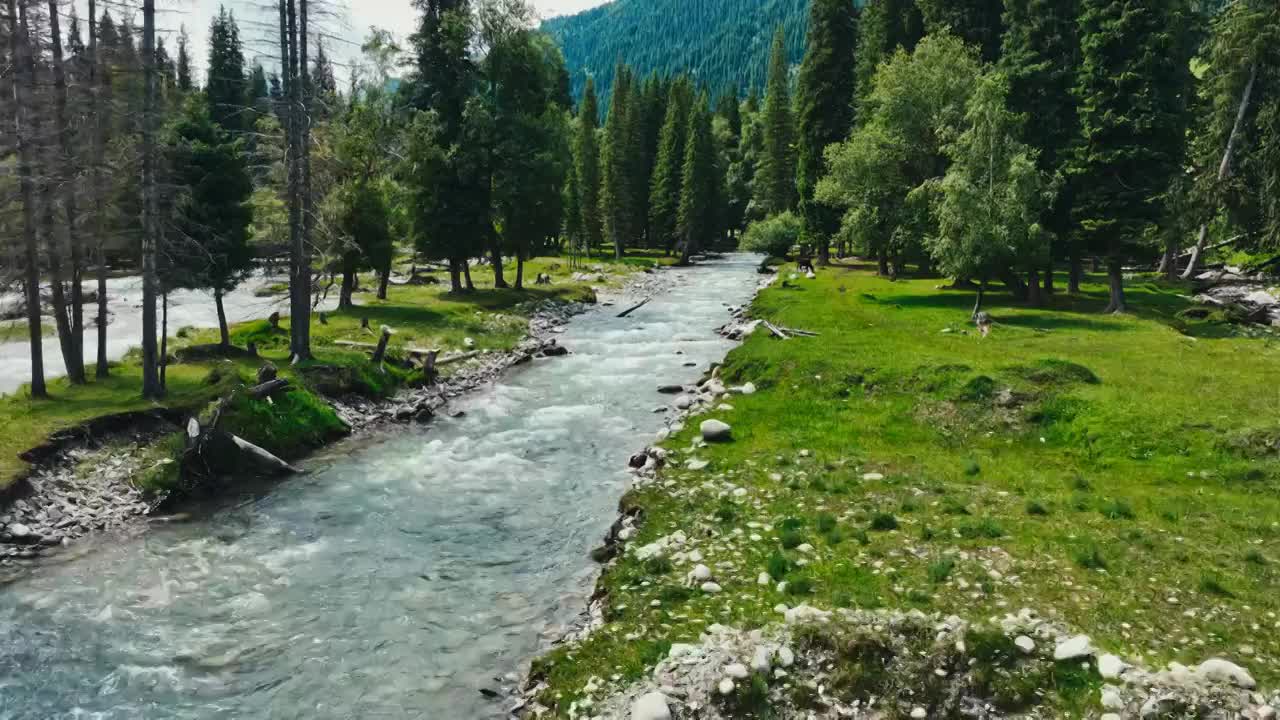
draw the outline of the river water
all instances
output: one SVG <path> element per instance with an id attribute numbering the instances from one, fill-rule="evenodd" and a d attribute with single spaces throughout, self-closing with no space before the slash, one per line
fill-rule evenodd
<path id="1" fill-rule="evenodd" d="M 672 270 L 673 287 L 624 320 L 615 317 L 618 308 L 599 308 L 575 319 L 560 340 L 574 354 L 527 364 L 467 401 L 463 417 L 338 445 L 307 463 L 308 474 L 186 524 L 155 528 L 139 537 L 107 541 L 85 556 L 52 566 L 0 591 L 0 718 L 274 718 L 417 718 L 447 720 L 503 716 L 504 704 L 479 692 L 501 686 L 497 679 L 519 671 L 584 609 L 596 573 L 588 551 L 602 540 L 629 480 L 625 460 L 663 425 L 657 384 L 690 381 L 732 346 L 712 331 L 727 319 L 726 306 L 746 302 L 754 287 L 755 258 L 733 256 L 692 269 Z"/>

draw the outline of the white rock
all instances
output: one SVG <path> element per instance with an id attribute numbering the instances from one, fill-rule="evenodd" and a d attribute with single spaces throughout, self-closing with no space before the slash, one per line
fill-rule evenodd
<path id="1" fill-rule="evenodd" d="M 701 585 L 701 590 L 706 593 L 712 594 L 721 592 L 722 590 L 721 586 L 714 582 L 706 582 Z"/>
<path id="2" fill-rule="evenodd" d="M 465 337 L 463 341 L 464 346 L 468 348 L 474 348 L 476 343 L 474 339 L 469 337 Z"/>
<path id="3" fill-rule="evenodd" d="M 922 707 L 916 707 L 910 712 L 910 717 L 917 720 L 922 720 L 927 717 L 927 711 Z"/>
<path id="4" fill-rule="evenodd" d="M 1255 710 L 1256 717 L 1260 720 L 1273 720 L 1277 717 L 1277 712 L 1271 705 L 1262 705 Z"/>
<path id="5" fill-rule="evenodd" d="M 758 646 L 753 655 L 751 662 L 751 668 L 754 672 L 766 674 L 771 670 L 771 653 L 769 648 L 764 646 Z"/>
<path id="6" fill-rule="evenodd" d="M 690 458 L 685 464 L 687 469 L 696 471 L 704 469 L 709 465 L 709 461 L 698 458 Z"/>
<path id="7" fill-rule="evenodd" d="M 691 573 L 692 579 L 700 581 L 705 581 L 710 579 L 712 575 L 710 568 L 704 564 L 697 564 Z"/>
<path id="8" fill-rule="evenodd" d="M 1122 716 L 1118 714 L 1114 713 L 1104 713 L 1100 718 L 1100 720 L 1122 720 Z"/>
<path id="9" fill-rule="evenodd" d="M 671 659 L 678 659 L 684 657 L 699 657 L 704 653 L 700 645 L 685 643 L 673 643 L 670 649 L 668 657 Z"/>
<path id="10" fill-rule="evenodd" d="M 724 672 L 728 677 L 736 679 L 744 679 L 748 677 L 749 673 L 748 668 L 743 663 L 734 663 L 725 667 Z"/>
<path id="11" fill-rule="evenodd" d="M 27 525 L 19 523 L 12 523 L 7 528 L 7 532 L 15 538 L 25 538 L 30 536 L 34 533 Z"/>
<path id="12" fill-rule="evenodd" d="M 766 586 L 771 583 L 771 579 L 770 575 L 766 572 L 761 572 L 757 579 L 757 584 L 761 586 Z"/>
<path id="13" fill-rule="evenodd" d="M 700 425 L 700 429 L 703 440 L 710 442 L 729 440 L 731 435 L 731 428 L 728 424 L 718 420 L 712 419 L 703 421 Z"/>
<path id="14" fill-rule="evenodd" d="M 749 395 L 754 394 L 757 390 L 756 386 L 752 382 L 748 382 L 739 387 L 739 392 L 744 395 Z"/>
<path id="15" fill-rule="evenodd" d="M 1128 665 L 1116 655 L 1112 654 L 1104 654 L 1098 660 L 1097 665 L 1100 675 L 1105 679 L 1116 679 L 1127 669 Z"/>
<path id="16" fill-rule="evenodd" d="M 694 403 L 694 399 L 691 395 L 683 394 L 674 399 L 674 404 L 676 408 L 683 410 L 689 409 Z"/>
<path id="17" fill-rule="evenodd" d="M 718 690 L 721 695 L 729 695 L 735 690 L 735 684 L 731 678 L 724 678 L 719 683 Z"/>
<path id="18" fill-rule="evenodd" d="M 863 473 L 862 478 L 863 480 L 872 481 L 884 480 L 884 475 L 880 473 L 876 472 Z"/>
<path id="19" fill-rule="evenodd" d="M 1014 639 L 1015 646 L 1020 649 L 1023 653 L 1028 654 L 1034 652 L 1036 645 L 1034 641 L 1029 637 L 1025 635 L 1020 635 Z"/>
<path id="20" fill-rule="evenodd" d="M 1198 673 L 1212 680 L 1222 682 L 1229 682 L 1245 689 L 1252 689 L 1256 687 L 1256 683 L 1252 676 L 1243 668 L 1236 664 L 1221 658 L 1212 658 L 1201 663 L 1197 668 Z"/>
<path id="21" fill-rule="evenodd" d="M 667 698 L 662 692 L 651 692 L 637 698 L 631 708 L 631 720 L 671 720 L 672 716 L 668 704 Z"/>
<path id="22" fill-rule="evenodd" d="M 785 622 L 788 624 L 793 624 L 805 622 L 815 622 L 824 623 L 829 621 L 831 616 L 830 612 L 821 610 L 807 605 L 802 605 L 785 610 Z"/>
<path id="23" fill-rule="evenodd" d="M 783 646 L 779 648 L 777 655 L 778 663 L 783 667 L 791 667 L 794 662 L 795 658 L 793 651 L 788 646 Z"/>
<path id="24" fill-rule="evenodd" d="M 1090 638 L 1085 635 L 1077 635 L 1058 643 L 1054 651 L 1054 660 L 1059 661 L 1069 660 L 1092 656 L 1094 652 Z"/>
<path id="25" fill-rule="evenodd" d="M 1100 702 L 1102 707 L 1109 710 L 1121 710 L 1125 705 L 1124 701 L 1119 692 L 1112 688 L 1104 688 L 1101 694 Z"/>

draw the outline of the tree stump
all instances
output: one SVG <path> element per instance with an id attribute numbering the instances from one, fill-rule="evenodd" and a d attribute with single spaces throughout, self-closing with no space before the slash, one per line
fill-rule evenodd
<path id="1" fill-rule="evenodd" d="M 280 330 L 280 322 L 281 318 L 280 313 L 277 311 L 272 313 L 268 318 L 270 324 L 272 329 L 276 330 Z"/>
<path id="2" fill-rule="evenodd" d="M 423 367 L 423 375 L 425 384 L 432 385 L 438 380 L 438 372 L 436 369 L 436 364 L 439 351 L 434 349 L 428 352 L 425 357 Z"/>
<path id="3" fill-rule="evenodd" d="M 278 369 L 272 362 L 267 362 L 261 366 L 257 372 L 257 381 L 260 385 L 271 381 L 277 379 L 278 375 Z"/>
<path id="4" fill-rule="evenodd" d="M 394 330 L 388 326 L 381 326 L 381 336 L 372 357 L 371 362 L 376 365 L 381 365 L 384 359 L 388 343 L 392 335 L 394 335 Z"/>
<path id="5" fill-rule="evenodd" d="M 318 320 L 321 325 L 327 325 L 328 323 L 327 318 L 327 314 L 324 312 L 318 312 Z"/>
<path id="6" fill-rule="evenodd" d="M 367 317 L 362 317 L 361 320 L 361 326 L 360 324 L 361 329 L 370 329 L 369 318 Z"/>
<path id="7" fill-rule="evenodd" d="M 251 341 L 246 344 L 246 350 L 250 356 L 254 357 L 258 357 L 258 352 L 257 347 L 255 342 Z"/>

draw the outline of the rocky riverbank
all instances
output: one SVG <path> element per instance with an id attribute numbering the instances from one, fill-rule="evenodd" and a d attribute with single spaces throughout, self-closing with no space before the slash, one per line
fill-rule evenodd
<path id="1" fill-rule="evenodd" d="M 89 535 L 142 531 L 166 498 L 146 495 L 133 483 L 141 475 L 176 460 L 156 451 L 157 441 L 182 429 L 168 419 L 160 420 L 149 416 L 147 421 L 122 426 L 105 433 L 69 433 L 68 439 L 45 448 L 27 477 L 17 485 L 6 507 L 0 500 L 0 583 L 21 575 L 28 567 L 76 540 Z M 589 304 L 541 301 L 531 314 L 527 336 L 511 352 L 485 352 L 468 359 L 432 387 L 408 388 L 385 400 L 355 396 L 327 399 L 353 432 L 376 432 L 392 423 L 425 422 L 442 413 L 449 413 L 448 402 L 492 382 L 507 369 L 540 357 L 553 357 L 570 351 L 555 340 L 573 317 L 593 307 Z M 643 273 L 629 276 L 619 296 L 648 295 L 663 291 L 666 281 L 661 273 Z"/>

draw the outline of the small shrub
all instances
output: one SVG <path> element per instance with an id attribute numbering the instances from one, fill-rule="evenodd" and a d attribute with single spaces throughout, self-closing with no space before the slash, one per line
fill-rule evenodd
<path id="1" fill-rule="evenodd" d="M 796 530 L 784 530 L 780 535 L 780 543 L 783 548 L 788 550 L 793 549 L 804 543 L 804 536 Z"/>
<path id="2" fill-rule="evenodd" d="M 1108 566 L 1107 562 L 1096 545 L 1089 545 L 1076 551 L 1073 558 L 1077 565 L 1085 569 L 1094 570 L 1105 570 Z"/>
<path id="3" fill-rule="evenodd" d="M 966 516 L 971 514 L 966 504 L 958 500 L 951 498 L 947 498 L 942 501 L 941 510 L 944 514 Z"/>
<path id="4" fill-rule="evenodd" d="M 1017 373 L 1026 379 L 1039 384 L 1053 385 L 1082 384 L 1099 384 L 1101 381 L 1095 373 L 1087 367 L 1072 362 L 1056 359 L 1042 359 L 1028 366 L 1013 368 Z"/>
<path id="5" fill-rule="evenodd" d="M 920 532 L 920 539 L 923 541 L 931 541 L 935 539 L 936 535 L 935 530 L 927 526 L 922 526 Z"/>
<path id="6" fill-rule="evenodd" d="M 836 518 L 832 515 L 828 513 L 820 513 L 816 519 L 816 528 L 819 533 L 823 534 L 827 534 L 835 530 L 837 522 Z"/>
<path id="7" fill-rule="evenodd" d="M 801 518 L 790 517 L 783 520 L 779 525 L 780 529 L 784 531 L 790 531 L 797 530 L 805 526 L 805 522 Z"/>
<path id="8" fill-rule="evenodd" d="M 871 539 L 865 530 L 860 528 L 852 531 L 852 537 L 861 545 L 865 546 L 870 545 Z"/>
<path id="9" fill-rule="evenodd" d="M 977 461 L 973 459 L 967 459 L 963 467 L 963 471 L 966 476 L 976 476 L 981 472 L 981 468 Z"/>
<path id="10" fill-rule="evenodd" d="M 1045 516 L 1049 515 L 1049 511 L 1044 505 L 1037 501 L 1032 500 L 1027 502 L 1025 509 L 1026 514 L 1034 516 Z"/>
<path id="11" fill-rule="evenodd" d="M 732 501 L 727 498 L 722 498 L 719 503 L 715 512 L 715 517 L 722 523 L 728 524 L 733 522 L 737 517 L 737 508 Z"/>
<path id="12" fill-rule="evenodd" d="M 790 569 L 790 564 L 786 557 L 780 552 L 775 550 L 766 560 L 766 569 L 770 577 L 775 581 L 782 581 Z"/>
<path id="13" fill-rule="evenodd" d="M 688 601 L 693 595 L 693 589 L 678 585 L 670 585 L 662 587 L 658 594 L 658 598 L 664 603 L 672 604 L 676 604 Z"/>
<path id="14" fill-rule="evenodd" d="M 949 558 L 945 558 L 931 564 L 928 568 L 928 576 L 930 581 L 935 584 L 940 584 L 946 581 L 954 569 L 955 565 L 955 561 Z"/>
<path id="15" fill-rule="evenodd" d="M 1200 592 L 1226 598 L 1231 598 L 1235 597 L 1234 593 L 1224 586 L 1219 579 L 1212 575 L 1208 574 L 1201 575 L 1199 586 Z"/>
<path id="16" fill-rule="evenodd" d="M 1252 548 L 1246 552 L 1244 558 L 1246 562 L 1263 567 L 1269 563 L 1261 551 L 1255 548 Z"/>
<path id="17" fill-rule="evenodd" d="M 964 386 L 961 391 L 960 397 L 965 400 L 972 401 L 982 401 L 990 399 L 995 393 L 996 385 L 995 381 L 991 378 L 985 375 L 979 375 L 970 379 Z"/>
<path id="18" fill-rule="evenodd" d="M 970 523 L 959 526 L 957 530 L 962 538 L 971 539 L 983 538 L 996 539 L 1004 536 L 1004 529 L 996 522 L 988 518 L 975 523 Z"/>
<path id="19" fill-rule="evenodd" d="M 872 518 L 870 522 L 870 529 L 876 531 L 891 531 L 898 529 L 898 523 L 896 519 L 892 514 L 886 513 L 876 513 Z"/>
<path id="20" fill-rule="evenodd" d="M 932 598 L 930 594 L 922 590 L 912 589 L 907 593 L 907 600 L 913 604 L 926 605 L 932 603 Z"/>
<path id="21" fill-rule="evenodd" d="M 1076 491 L 1087 492 L 1092 490 L 1092 486 L 1088 479 L 1076 474 L 1071 481 L 1071 485 Z"/>
<path id="22" fill-rule="evenodd" d="M 1129 520 L 1133 519 L 1135 515 L 1132 509 L 1128 504 L 1121 500 L 1114 500 L 1106 502 L 1102 507 L 1101 511 L 1104 517 L 1114 520 L 1122 519 Z"/>
<path id="23" fill-rule="evenodd" d="M 663 556 L 652 556 L 645 560 L 643 564 L 644 569 L 647 574 L 655 576 L 664 575 L 672 571 L 673 567 L 671 560 Z"/>
<path id="24" fill-rule="evenodd" d="M 786 590 L 788 594 L 797 596 L 802 595 L 808 595 L 812 593 L 813 589 L 813 584 L 811 580 L 807 578 L 796 578 L 788 582 Z"/>
<path id="25" fill-rule="evenodd" d="M 740 247 L 743 251 L 763 253 L 772 257 L 786 257 L 799 240 L 802 229 L 802 220 L 792 212 L 788 211 L 750 224 L 743 235 Z"/>

